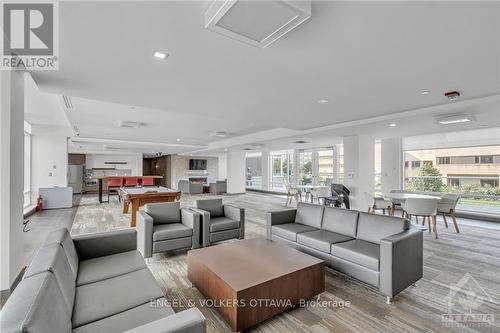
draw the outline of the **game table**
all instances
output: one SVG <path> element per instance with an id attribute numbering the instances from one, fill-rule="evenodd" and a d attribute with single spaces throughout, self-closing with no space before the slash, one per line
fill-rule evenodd
<path id="1" fill-rule="evenodd" d="M 121 187 L 119 190 L 119 194 L 123 202 L 123 213 L 128 213 L 130 204 L 132 207 L 130 227 L 136 227 L 136 217 L 139 207 L 149 203 L 168 202 L 172 202 L 176 200 L 180 200 L 181 192 L 161 186 L 147 186 L 143 187 Z"/>

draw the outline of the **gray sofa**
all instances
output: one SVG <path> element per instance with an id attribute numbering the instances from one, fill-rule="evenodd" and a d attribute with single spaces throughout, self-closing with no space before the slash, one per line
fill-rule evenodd
<path id="1" fill-rule="evenodd" d="M 162 291 L 136 248 L 136 234 L 134 230 L 127 230 L 79 236 L 72 239 L 67 229 L 63 228 L 50 234 L 46 242 L 41 248 L 26 271 L 22 281 L 17 286 L 2 310 L 0 329 L 1 333 L 14 332 L 76 332 L 74 333 L 97 332 L 205 332 L 205 319 L 199 310 L 195 308 L 176 313 L 167 304 Z"/>
<path id="2" fill-rule="evenodd" d="M 183 193 L 192 194 L 202 194 L 203 192 L 203 184 L 199 183 L 192 182 L 188 180 L 179 180 L 178 185 L 178 190 Z"/>
<path id="3" fill-rule="evenodd" d="M 137 241 L 138 249 L 145 258 L 152 257 L 153 253 L 158 253 L 172 250 L 188 248 L 198 248 L 200 237 L 200 215 L 186 208 L 180 209 L 180 202 L 171 202 L 167 203 L 155 203 L 144 205 L 144 211 L 138 211 L 137 228 Z"/>
<path id="4" fill-rule="evenodd" d="M 387 303 L 391 302 L 392 297 L 413 284 L 421 278 L 423 273 L 423 235 L 420 229 L 410 227 L 409 221 L 403 218 L 365 213 L 352 210 L 303 203 L 299 203 L 297 209 L 268 212 L 267 217 L 267 239 L 281 242 L 324 260 L 326 265 L 338 271 L 378 288 L 381 293 L 387 297 Z"/>
<path id="5" fill-rule="evenodd" d="M 217 182 L 210 183 L 209 187 L 210 189 L 210 193 L 213 194 L 217 195 L 222 193 L 226 193 L 227 191 L 227 180 L 222 180 L 224 181 L 215 181 Z"/>
<path id="6" fill-rule="evenodd" d="M 195 200 L 195 208 L 190 209 L 200 214 L 201 218 L 201 238 L 200 242 L 203 247 L 211 245 L 212 243 L 235 238 L 244 239 L 245 227 L 245 209 L 222 203 L 222 199 L 207 199 L 203 200 Z"/>

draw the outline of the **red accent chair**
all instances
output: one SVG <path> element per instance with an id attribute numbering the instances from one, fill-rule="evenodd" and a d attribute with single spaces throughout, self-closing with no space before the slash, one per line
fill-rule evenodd
<path id="1" fill-rule="evenodd" d="M 136 187 L 138 184 L 138 178 L 136 177 L 124 177 L 125 181 L 124 186 L 127 187 Z"/>
<path id="2" fill-rule="evenodd" d="M 142 186 L 154 186 L 154 178 L 150 177 L 143 177 L 142 180 Z"/>
<path id="3" fill-rule="evenodd" d="M 116 193 L 118 196 L 118 191 L 119 189 L 122 185 L 122 178 L 120 177 L 110 177 L 107 179 L 108 191 L 108 201 L 109 203 L 110 192 L 112 191 Z M 118 197 L 119 201 L 121 201 L 119 195 Z"/>

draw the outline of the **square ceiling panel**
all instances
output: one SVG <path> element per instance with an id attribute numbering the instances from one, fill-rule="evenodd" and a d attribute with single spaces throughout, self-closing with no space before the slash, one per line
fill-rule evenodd
<path id="1" fill-rule="evenodd" d="M 310 1 L 286 1 L 282 0 L 256 1 L 250 1 L 241 0 L 237 1 L 214 1 L 207 11 L 205 15 L 206 28 L 234 39 L 239 40 L 251 45 L 263 48 L 269 45 L 288 32 L 296 27 L 310 17 Z"/>

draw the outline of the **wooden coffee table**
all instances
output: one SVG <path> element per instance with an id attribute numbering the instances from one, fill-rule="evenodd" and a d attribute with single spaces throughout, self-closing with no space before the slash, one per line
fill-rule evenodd
<path id="1" fill-rule="evenodd" d="M 250 327 L 290 308 L 297 304 L 302 300 L 307 300 L 325 291 L 325 281 L 324 262 L 318 259 L 281 244 L 260 238 L 230 242 L 205 248 L 188 251 L 188 278 L 192 283 L 206 298 L 211 300 L 218 312 L 229 324 L 233 331 L 240 331 Z"/>

